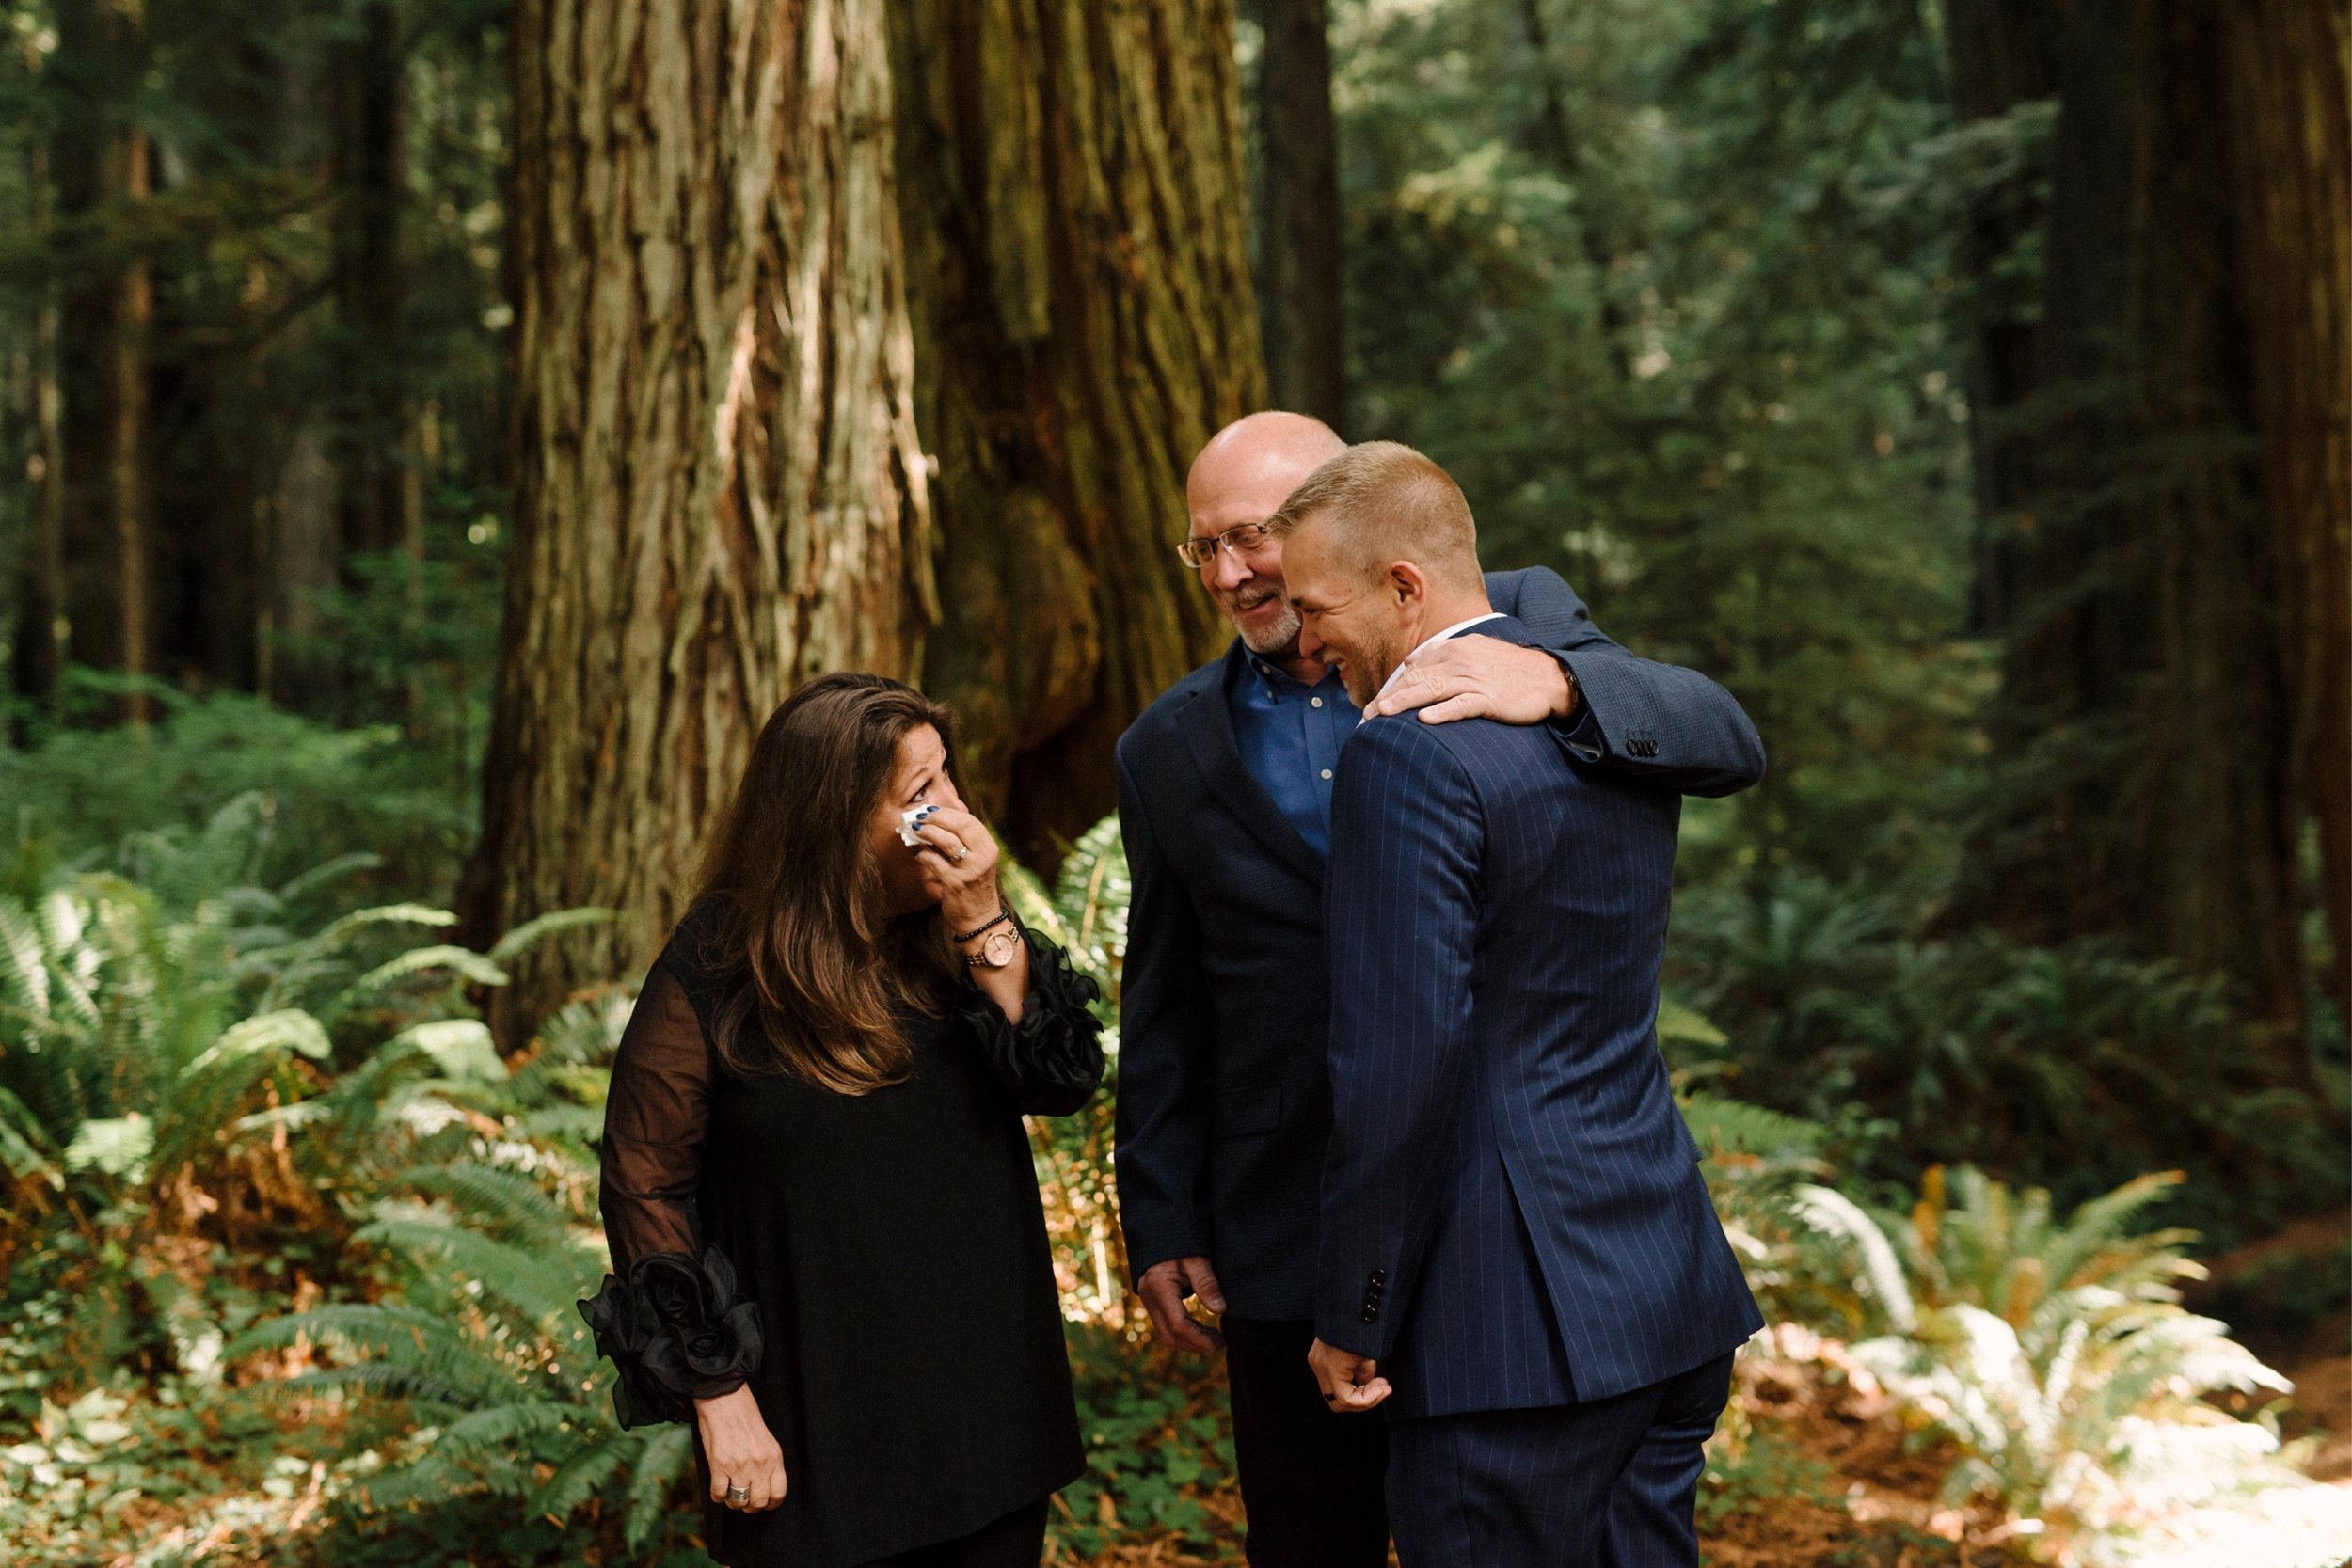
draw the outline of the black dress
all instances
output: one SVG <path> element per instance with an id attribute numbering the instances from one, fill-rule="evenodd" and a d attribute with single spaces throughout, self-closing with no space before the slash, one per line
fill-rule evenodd
<path id="1" fill-rule="evenodd" d="M 1104 1070 L 1090 985 L 1056 947 L 1029 935 L 1029 990 L 1017 1026 L 975 987 L 959 986 L 946 1017 L 905 1021 L 914 1063 L 908 1081 L 858 1097 L 833 1093 L 784 1076 L 738 1076 L 718 1059 L 710 1030 L 732 983 L 698 966 L 707 911 L 691 910 L 652 970 L 615 1058 L 601 1151 L 602 1211 L 616 1275 L 583 1310 L 623 1376 L 614 1397 L 624 1425 L 692 1418 L 691 1402 L 748 1384 L 782 1449 L 788 1495 L 776 1510 L 753 1515 L 707 1503 L 707 1548 L 728 1568 L 842 1568 L 968 1534 L 1077 1479 L 1084 1462 L 1042 1212 L 1022 1113 L 1071 1114 L 1089 1099 Z"/>

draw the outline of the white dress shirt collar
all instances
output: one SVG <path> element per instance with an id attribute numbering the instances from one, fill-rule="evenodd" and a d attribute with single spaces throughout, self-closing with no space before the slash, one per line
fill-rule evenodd
<path id="1" fill-rule="evenodd" d="M 1455 623 L 1425 640 L 1414 648 L 1387 678 L 1375 695 L 1375 702 L 1398 680 L 1405 669 L 1419 653 L 1436 643 L 1453 638 L 1469 628 L 1493 619 L 1504 618 L 1504 612 L 1491 610 Z"/>

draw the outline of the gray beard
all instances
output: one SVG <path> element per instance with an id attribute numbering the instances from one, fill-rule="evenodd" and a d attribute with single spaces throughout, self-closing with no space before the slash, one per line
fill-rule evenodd
<path id="1" fill-rule="evenodd" d="M 1301 621 L 1296 610 L 1285 604 L 1280 616 L 1271 627 L 1254 638 L 1245 633 L 1241 635 L 1246 647 L 1251 652 L 1263 656 L 1269 656 L 1288 650 L 1294 646 L 1301 629 Z"/>

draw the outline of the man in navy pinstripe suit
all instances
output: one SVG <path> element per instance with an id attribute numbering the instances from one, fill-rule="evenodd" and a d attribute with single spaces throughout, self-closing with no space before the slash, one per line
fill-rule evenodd
<path id="1" fill-rule="evenodd" d="M 1693 1506 L 1705 1443 L 1726 1400 L 1733 1353 L 1762 1323 L 1711 1207 L 1658 1048 L 1654 1026 L 1679 800 L 1579 761 L 1541 731 L 1476 720 L 1438 726 L 1376 716 L 1345 741 L 1334 784 L 1326 911 L 1332 995 L 1328 1063 L 1334 1116 L 1324 1177 L 1312 1368 L 1327 1402 L 1343 1412 L 1385 1406 L 1390 1418 L 1389 1517 L 1405 1568 L 1456 1564 L 1696 1568 Z M 1294 493 L 1275 520 L 1303 650 L 1335 668 L 1365 709 L 1418 648 L 1466 632 L 1524 643 L 1524 630 L 1490 609 L 1468 503 L 1442 468 L 1406 447 L 1369 442 L 1332 458 Z"/>
<path id="2" fill-rule="evenodd" d="M 1156 1331 L 1174 1348 L 1206 1354 L 1216 1341 L 1184 1307 L 1191 1295 L 1219 1316 L 1252 1568 L 1381 1568 L 1389 1561 L 1387 1422 L 1338 1415 L 1322 1401 L 1305 1355 L 1312 1341 L 1320 1184 L 1331 1112 L 1324 1049 L 1330 1020 L 1323 902 L 1333 768 L 1361 716 L 1339 674 L 1297 655 L 1298 619 L 1283 598 L 1280 545 L 1263 527 L 1294 489 L 1345 445 L 1326 426 L 1302 415 L 1263 412 L 1234 421 L 1202 448 L 1186 480 L 1190 535 L 1179 548 L 1237 633 L 1223 657 L 1182 679 L 1132 725 L 1118 746 L 1121 823 L 1134 890 L 1122 1000 L 1117 1172 L 1128 1261 Z M 1378 712 L 1422 710 L 1430 721 L 1484 715 L 1540 726 L 1555 745 L 1645 788 L 1718 797 L 1750 786 L 1765 768 L 1756 732 L 1729 692 L 1695 672 L 1640 658 L 1605 637 L 1561 578 L 1534 567 L 1486 578 L 1493 604 L 1513 613 L 1523 648 L 1472 634 L 1432 648 L 1387 690 Z"/>

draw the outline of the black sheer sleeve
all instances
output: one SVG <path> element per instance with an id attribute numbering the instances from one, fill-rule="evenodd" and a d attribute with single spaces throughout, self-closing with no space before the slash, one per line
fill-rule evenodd
<path id="1" fill-rule="evenodd" d="M 579 1304 L 600 1353 L 612 1358 L 622 1374 L 614 1392 L 615 1412 L 623 1427 L 690 1418 L 694 1399 L 718 1397 L 741 1386 L 761 1357 L 760 1326 L 755 1304 L 737 1299 L 735 1271 L 718 1248 L 700 1246 L 695 1214 L 713 1063 L 698 1017 L 679 981 L 665 964 L 657 964 L 641 993 L 614 1059 L 600 1149 L 600 1205 L 614 1268 L 596 1296 Z"/>
<path id="2" fill-rule="evenodd" d="M 953 1006 L 977 1036 L 993 1072 L 1010 1090 L 1025 1114 L 1068 1116 L 1085 1105 L 1100 1084 L 1105 1068 L 1098 1021 L 1088 1005 L 1101 994 L 1093 980 L 1076 971 L 1063 950 L 1026 930 L 1022 933 L 1028 948 L 1028 987 L 1019 1023 L 1010 1023 L 993 1001 L 975 987 L 959 991 Z"/>

